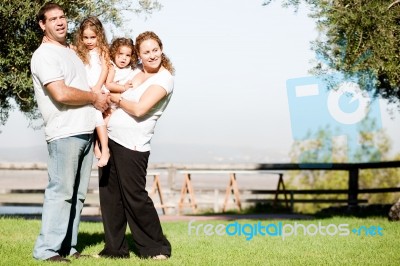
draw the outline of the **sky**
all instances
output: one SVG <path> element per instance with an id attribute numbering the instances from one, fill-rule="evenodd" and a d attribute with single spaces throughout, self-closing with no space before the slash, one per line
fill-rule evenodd
<path id="1" fill-rule="evenodd" d="M 211 0 L 199 1 L 185 1 L 171 0 L 161 2 L 164 8 L 146 17 L 129 14 L 123 28 L 113 32 L 107 30 L 108 38 L 125 36 L 133 38 L 143 31 L 154 31 L 163 41 L 164 53 L 169 56 L 176 69 L 174 94 L 166 111 L 159 121 L 152 143 L 151 161 L 166 162 L 289 162 L 289 152 L 295 136 L 293 129 L 300 122 L 291 120 L 292 106 L 301 107 L 289 97 L 287 81 L 299 80 L 310 77 L 309 71 L 313 65 L 311 61 L 316 58 L 310 43 L 319 36 L 315 28 L 315 21 L 308 17 L 307 7 L 302 6 L 296 14 L 292 8 L 282 8 L 278 0 L 267 6 L 262 6 L 262 0 L 244 1 Z M 14 112 L 5 126 L 0 127 L 0 147 L 27 147 L 45 145 L 43 131 L 38 131 L 28 128 L 28 122 L 19 112 Z M 400 142 L 398 138 L 400 127 L 398 110 L 389 117 L 385 102 L 379 101 L 382 128 L 386 130 L 392 141 L 392 153 L 400 153 Z"/>

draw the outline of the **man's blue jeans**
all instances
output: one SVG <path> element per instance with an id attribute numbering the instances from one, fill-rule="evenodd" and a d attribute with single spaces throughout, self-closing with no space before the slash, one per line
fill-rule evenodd
<path id="1" fill-rule="evenodd" d="M 55 140 L 47 144 L 49 153 L 48 170 L 49 183 L 45 191 L 42 215 L 42 224 L 40 233 L 35 244 L 33 254 L 34 258 L 41 260 L 47 259 L 56 255 L 71 255 L 77 252 L 75 248 L 77 242 L 78 230 L 81 212 L 86 197 L 93 161 L 93 153 L 92 149 L 93 141 L 93 134 L 84 134 Z"/>

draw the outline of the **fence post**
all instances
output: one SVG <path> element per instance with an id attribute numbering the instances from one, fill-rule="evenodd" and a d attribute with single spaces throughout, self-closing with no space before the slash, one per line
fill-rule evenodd
<path id="1" fill-rule="evenodd" d="M 174 186 L 176 174 L 176 167 L 172 165 L 167 168 L 168 170 L 168 186 L 170 190 L 172 190 Z"/>
<path id="2" fill-rule="evenodd" d="M 349 188 L 348 199 L 348 205 L 349 209 L 352 208 L 354 208 L 358 206 L 358 201 L 357 203 L 358 197 L 358 188 L 359 190 L 358 184 L 359 174 L 359 170 L 356 166 L 355 168 L 351 168 L 347 171 L 349 171 L 348 190 Z"/>

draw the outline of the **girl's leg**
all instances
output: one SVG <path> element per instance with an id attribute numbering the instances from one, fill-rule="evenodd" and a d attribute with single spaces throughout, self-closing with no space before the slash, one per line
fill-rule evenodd
<path id="1" fill-rule="evenodd" d="M 101 125 L 103 126 L 98 126 L 96 127 L 97 139 L 100 145 L 101 149 L 101 154 L 99 158 L 97 166 L 100 167 L 106 166 L 110 157 L 110 153 L 108 145 L 108 138 L 107 129 L 105 125 Z M 97 158 L 96 151 L 96 147 L 95 149 L 95 154 Z M 96 145 L 97 147 L 99 146 L 97 145 Z"/>

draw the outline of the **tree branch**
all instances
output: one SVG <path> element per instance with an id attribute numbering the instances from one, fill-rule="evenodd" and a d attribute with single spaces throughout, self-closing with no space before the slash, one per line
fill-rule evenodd
<path id="1" fill-rule="evenodd" d="M 395 1 L 388 6 L 388 10 L 389 9 L 395 5 L 400 3 L 400 0 L 397 0 Z"/>

